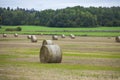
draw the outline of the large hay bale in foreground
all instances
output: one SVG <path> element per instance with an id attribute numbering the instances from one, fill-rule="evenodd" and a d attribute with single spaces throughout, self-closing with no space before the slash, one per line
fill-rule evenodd
<path id="1" fill-rule="evenodd" d="M 52 37 L 53 40 L 58 40 L 58 36 L 54 35 Z"/>
<path id="2" fill-rule="evenodd" d="M 16 37 L 18 37 L 18 34 L 16 33 L 13 35 Z"/>
<path id="3" fill-rule="evenodd" d="M 7 37 L 7 34 L 3 34 L 3 37 Z"/>
<path id="4" fill-rule="evenodd" d="M 116 36 L 118 37 L 115 37 L 116 42 L 120 42 L 120 36 Z"/>
<path id="5" fill-rule="evenodd" d="M 40 62 L 45 63 L 61 63 L 62 59 L 62 52 L 59 46 L 57 45 L 45 45 L 41 47 L 40 52 Z"/>
<path id="6" fill-rule="evenodd" d="M 30 39 L 31 39 L 31 35 L 27 35 L 27 38 Z"/>
<path id="7" fill-rule="evenodd" d="M 71 34 L 70 33 L 70 38 L 73 39 L 75 39 L 75 35 Z"/>
<path id="8" fill-rule="evenodd" d="M 34 35 L 31 36 L 31 41 L 33 42 L 37 42 L 37 37 Z"/>
<path id="9" fill-rule="evenodd" d="M 62 33 L 61 38 L 65 38 L 65 35 L 63 34 Z"/>
<path id="10" fill-rule="evenodd" d="M 42 44 L 42 46 L 47 45 L 53 45 L 53 44 L 52 40 L 44 40 Z"/>

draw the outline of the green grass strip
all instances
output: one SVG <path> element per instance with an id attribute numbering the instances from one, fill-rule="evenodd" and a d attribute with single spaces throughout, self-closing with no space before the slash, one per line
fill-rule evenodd
<path id="1" fill-rule="evenodd" d="M 120 32 L 116 32 L 119 30 L 120 30 L 120 27 L 101 27 L 87 28 L 54 28 L 43 26 L 26 26 L 24 25 L 19 27 L 23 28 L 22 29 L 22 31 L 16 31 L 10 32 L 12 31 L 5 31 L 6 28 L 14 28 L 19 26 L 2 26 L 2 28 L 0 30 L 0 34 L 4 33 L 8 34 L 12 34 L 16 33 L 21 34 L 41 34 L 41 33 L 45 34 L 49 34 L 49 35 L 53 34 L 62 35 L 60 34 L 70 35 L 71 33 L 75 35 L 83 36 L 87 35 L 88 36 L 119 36 L 120 34 Z M 110 31 L 114 30 L 114 32 L 103 32 L 105 31 L 97 32 L 92 32 L 89 30 L 98 30 L 96 31 L 104 30 L 109 31 L 110 29 Z M 54 32 L 48 32 L 50 31 L 56 31 Z M 69 32 L 69 31 L 73 31 L 74 32 Z M 81 32 L 81 30 L 83 31 L 85 32 Z M 60 31 L 62 32 L 59 32 Z"/>
<path id="2" fill-rule="evenodd" d="M 16 58 L 20 56 L 9 54 L 0 54 L 0 59 L 12 58 Z"/>
<path id="3" fill-rule="evenodd" d="M 74 53 L 64 53 L 63 56 L 74 56 L 81 57 L 94 58 L 120 58 L 120 55 L 107 54 L 99 53 L 86 53 L 88 54 L 84 53 L 76 53 L 78 54 Z"/>
<path id="4" fill-rule="evenodd" d="M 61 64 L 57 63 L 58 64 L 54 63 L 45 63 L 47 64 L 36 62 L 10 62 L 4 61 L 6 62 L 0 62 L 0 66 L 3 65 L 1 66 L 6 66 L 10 67 L 8 66 L 21 67 L 36 68 L 40 69 L 38 68 L 43 69 L 58 69 L 73 70 L 102 70 L 105 71 L 103 70 L 110 71 L 120 71 L 120 67 L 116 67 L 106 66 L 95 66 L 87 65 L 73 64 L 65 64 L 59 63 Z"/>

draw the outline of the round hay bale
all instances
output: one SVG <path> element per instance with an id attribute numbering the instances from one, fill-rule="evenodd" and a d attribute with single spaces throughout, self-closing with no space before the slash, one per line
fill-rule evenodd
<path id="1" fill-rule="evenodd" d="M 118 37 L 115 37 L 116 42 L 120 42 L 120 36 L 116 36 Z"/>
<path id="2" fill-rule="evenodd" d="M 44 33 L 40 33 L 41 37 L 43 34 Z"/>
<path id="3" fill-rule="evenodd" d="M 7 37 L 7 34 L 3 34 L 3 37 Z"/>
<path id="4" fill-rule="evenodd" d="M 58 36 L 54 35 L 52 37 L 53 40 L 58 40 Z"/>
<path id="5" fill-rule="evenodd" d="M 16 37 L 18 37 L 18 34 L 16 33 L 13 35 Z"/>
<path id="6" fill-rule="evenodd" d="M 63 34 L 62 33 L 61 38 L 65 38 L 65 35 Z"/>
<path id="7" fill-rule="evenodd" d="M 43 46 L 46 45 L 53 45 L 53 44 L 52 40 L 44 40 L 42 44 Z"/>
<path id="8" fill-rule="evenodd" d="M 40 52 L 40 62 L 43 63 L 61 63 L 62 59 L 62 52 L 59 46 L 57 45 L 45 45 L 41 47 Z"/>
<path id="9" fill-rule="evenodd" d="M 30 39 L 31 39 L 31 35 L 28 35 L 27 38 Z"/>
<path id="10" fill-rule="evenodd" d="M 70 38 L 73 39 L 75 39 L 75 35 L 71 34 L 70 33 Z"/>
<path id="11" fill-rule="evenodd" d="M 37 42 L 37 37 L 34 35 L 32 35 L 31 38 L 31 42 Z"/>

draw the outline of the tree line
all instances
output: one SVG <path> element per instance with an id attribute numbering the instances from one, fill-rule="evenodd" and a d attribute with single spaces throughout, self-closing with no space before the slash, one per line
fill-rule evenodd
<path id="1" fill-rule="evenodd" d="M 11 9 L 10 7 L 4 8 L 0 7 L 0 25 L 37 25 L 53 27 L 88 27 L 105 26 L 120 26 L 120 7 L 88 7 L 77 6 L 73 7 L 66 7 L 68 8 L 54 10 L 50 9 L 39 11 L 32 9 L 28 10 L 28 9 L 21 8 Z"/>

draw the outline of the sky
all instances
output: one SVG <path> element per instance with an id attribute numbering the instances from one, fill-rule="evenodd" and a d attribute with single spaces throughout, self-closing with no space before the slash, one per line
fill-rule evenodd
<path id="1" fill-rule="evenodd" d="M 120 6 L 120 0 L 0 0 L 0 7 L 5 7 L 5 8 L 9 7 L 14 9 L 18 7 L 21 8 L 30 9 L 35 8 L 33 9 L 38 10 L 53 9 L 59 9 L 69 7 L 78 6 L 89 7 L 91 6 L 98 7 L 100 6 L 105 7 Z"/>

